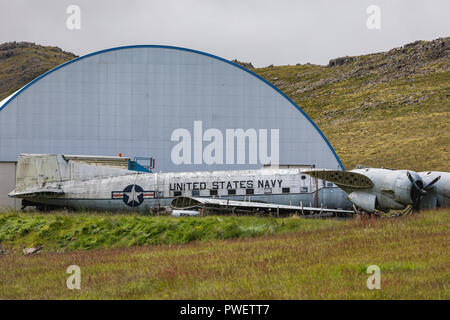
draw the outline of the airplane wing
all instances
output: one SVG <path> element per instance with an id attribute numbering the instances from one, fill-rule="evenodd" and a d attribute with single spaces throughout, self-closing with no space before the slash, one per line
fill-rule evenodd
<path id="1" fill-rule="evenodd" d="M 313 177 L 331 182 L 335 184 L 341 188 L 345 191 L 349 193 L 355 190 L 372 188 L 373 184 L 372 180 L 368 177 L 362 174 L 355 172 L 350 171 L 328 170 L 314 170 L 310 171 L 306 171 L 305 173 Z"/>
<path id="2" fill-rule="evenodd" d="M 307 215 L 315 214 L 330 215 L 328 216 L 336 215 L 343 216 L 350 215 L 355 212 L 351 210 L 335 209 L 309 207 L 300 205 L 300 206 L 287 205 L 267 203 L 244 201 L 240 201 L 224 199 L 210 198 L 188 197 L 181 196 L 173 199 L 171 203 L 171 208 L 175 210 L 179 210 L 212 209 L 220 211 L 226 211 L 236 213 L 255 213 L 260 212 L 282 214 L 294 213 L 296 212 Z"/>

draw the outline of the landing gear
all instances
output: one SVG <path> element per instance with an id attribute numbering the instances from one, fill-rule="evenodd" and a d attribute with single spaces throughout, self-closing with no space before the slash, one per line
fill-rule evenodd
<path id="1" fill-rule="evenodd" d="M 409 206 L 404 210 L 400 212 L 395 212 L 388 214 L 387 213 L 387 217 L 399 217 L 408 215 L 412 213 L 417 212 L 412 205 L 410 206 Z"/>
<path id="2" fill-rule="evenodd" d="M 37 204 L 24 199 L 21 202 L 21 211 L 24 211 L 26 208 L 31 206 L 32 207 L 36 207 Z"/>
<path id="3" fill-rule="evenodd" d="M 23 199 L 21 203 L 21 211 L 26 211 L 24 210 L 28 207 L 35 207 L 36 211 L 43 212 L 47 212 L 51 211 L 64 209 L 63 207 L 59 207 L 51 205 L 37 203 L 27 200 Z"/>
<path id="4" fill-rule="evenodd" d="M 356 219 L 359 221 L 363 221 L 372 220 L 381 216 L 379 212 L 376 211 L 372 212 L 367 212 L 361 209 L 355 207 L 357 206 L 353 205 L 356 215 Z"/>

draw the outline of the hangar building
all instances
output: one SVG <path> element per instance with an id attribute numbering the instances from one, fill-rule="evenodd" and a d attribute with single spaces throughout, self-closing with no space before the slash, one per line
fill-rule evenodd
<path id="1" fill-rule="evenodd" d="M 278 89 L 254 73 L 232 62 L 210 54 L 184 48 L 154 45 L 140 45 L 114 48 L 92 53 L 72 60 L 57 67 L 40 76 L 7 98 L 0 102 L 0 206 L 19 206 L 18 200 L 11 199 L 7 195 L 15 186 L 15 163 L 20 153 L 47 153 L 116 156 L 120 153 L 128 157 L 142 156 L 155 158 L 157 172 L 207 170 L 252 169 L 263 167 L 264 161 L 250 162 L 249 149 L 252 134 L 245 138 L 246 143 L 241 148 L 237 142 L 233 147 L 236 152 L 228 162 L 226 146 L 227 129 L 253 130 L 257 135 L 258 143 L 265 140 L 262 131 L 266 130 L 266 155 L 272 148 L 271 141 L 278 139 L 279 163 L 285 165 L 313 165 L 320 168 L 343 169 L 341 162 L 328 141 L 311 119 L 292 101 Z M 211 142 L 217 140 L 221 134 L 224 141 L 214 146 L 223 148 L 223 154 L 212 163 L 202 159 L 202 150 Z M 176 146 L 187 138 L 176 133 L 190 133 L 190 141 L 182 145 L 191 147 L 190 155 L 186 148 L 178 154 L 193 160 L 181 162 L 174 157 Z M 244 162 L 237 160 L 239 149 L 244 149 L 246 157 Z M 206 137 L 209 128 L 218 135 Z M 279 137 L 270 135 L 277 130 Z M 258 147 L 261 153 L 261 143 Z"/>

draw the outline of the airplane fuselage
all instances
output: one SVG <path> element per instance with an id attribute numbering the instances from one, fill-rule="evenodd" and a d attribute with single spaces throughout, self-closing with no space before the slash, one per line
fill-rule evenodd
<path id="1" fill-rule="evenodd" d="M 32 197 L 29 201 L 49 205 L 82 209 L 107 210 L 135 210 L 146 211 L 155 206 L 168 206 L 174 197 L 179 196 L 216 198 L 296 205 L 313 206 L 327 208 L 333 208 L 352 209 L 351 203 L 347 199 L 346 193 L 334 185 L 302 173 L 300 169 L 262 169 L 258 170 L 182 172 L 176 173 L 145 173 L 131 172 L 125 175 L 81 180 L 77 179 L 68 180 L 58 184 L 64 194 L 54 197 L 40 196 Z"/>

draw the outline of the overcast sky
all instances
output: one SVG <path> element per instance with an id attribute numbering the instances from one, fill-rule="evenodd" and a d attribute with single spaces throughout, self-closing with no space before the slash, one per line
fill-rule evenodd
<path id="1" fill-rule="evenodd" d="M 136 44 L 163 44 L 190 48 L 214 54 L 232 60 L 251 61 L 255 66 L 280 65 L 303 63 L 327 64 L 329 60 L 336 57 L 384 51 L 417 40 L 429 40 L 450 35 L 450 0 L 312 0 L 108 0 L 0 0 L 0 42 L 15 41 L 26 41 L 55 46 L 79 55 L 111 47 Z M 69 5 L 76 5 L 81 9 L 80 29 L 69 30 L 66 23 L 72 14 L 65 13 Z M 366 24 L 371 15 L 365 12 L 370 5 L 377 5 L 380 9 L 380 29 L 369 29 Z"/>

